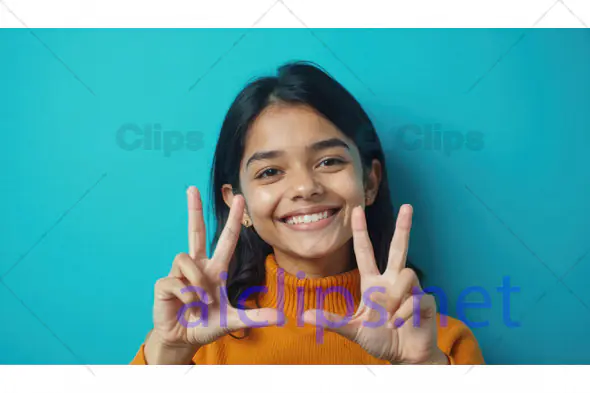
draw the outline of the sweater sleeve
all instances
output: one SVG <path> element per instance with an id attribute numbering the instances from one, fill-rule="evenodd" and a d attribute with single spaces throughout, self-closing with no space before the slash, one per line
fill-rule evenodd
<path id="1" fill-rule="evenodd" d="M 449 358 L 451 365 L 477 365 L 485 363 L 481 349 L 474 335 L 467 325 L 461 321 L 447 316 L 440 315 L 438 319 L 438 346 Z"/>
<path id="2" fill-rule="evenodd" d="M 147 365 L 147 363 L 145 359 L 144 350 L 145 344 L 141 344 L 140 348 L 131 362 L 130 365 Z"/>

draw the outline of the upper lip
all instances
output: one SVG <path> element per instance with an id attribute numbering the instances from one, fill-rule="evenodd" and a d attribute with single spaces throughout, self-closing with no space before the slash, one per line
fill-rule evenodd
<path id="1" fill-rule="evenodd" d="M 328 205 L 321 205 L 317 206 L 313 206 L 294 210 L 279 217 L 280 220 L 283 220 L 289 217 L 301 215 L 318 213 L 323 212 L 329 210 L 340 209 L 340 206 Z"/>

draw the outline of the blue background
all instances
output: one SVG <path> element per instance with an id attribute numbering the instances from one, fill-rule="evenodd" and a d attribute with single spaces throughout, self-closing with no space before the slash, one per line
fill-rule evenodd
<path id="1" fill-rule="evenodd" d="M 167 274 L 174 255 L 187 250 L 185 186 L 195 184 L 206 192 L 213 149 L 225 111 L 242 86 L 253 77 L 273 72 L 284 61 L 303 59 L 318 62 L 357 97 L 374 121 L 386 149 L 395 204 L 412 203 L 415 211 L 410 257 L 428 274 L 424 284 L 441 286 L 449 297 L 449 314 L 457 316 L 456 300 L 467 287 L 480 286 L 490 295 L 490 308 L 470 309 L 465 314 L 472 322 L 490 321 L 487 327 L 473 328 L 489 364 L 555 364 L 590 363 L 590 293 L 585 286 L 590 273 L 590 80 L 590 33 L 586 30 L 432 30 L 134 30 L 20 29 L 0 31 L 1 228 L 0 267 L 0 364 L 125 364 L 130 362 L 150 328 L 154 282 Z M 161 150 L 123 150 L 116 142 L 116 131 L 127 122 L 143 126 L 160 124 L 164 131 L 197 131 L 203 134 L 203 149 L 182 149 L 166 157 Z M 411 151 L 395 137 L 400 128 L 408 125 L 422 131 L 437 124 L 441 132 L 480 132 L 484 138 L 483 148 L 477 151 L 465 145 L 449 154 L 424 147 Z M 510 329 L 503 320 L 502 294 L 497 291 L 505 275 L 521 291 L 510 296 L 510 318 L 522 326 Z M 481 303 L 483 294 L 472 293 L 467 300 Z"/>

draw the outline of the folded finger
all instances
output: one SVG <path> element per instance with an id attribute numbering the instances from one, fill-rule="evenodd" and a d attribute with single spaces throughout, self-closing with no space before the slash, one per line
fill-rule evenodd
<path id="1" fill-rule="evenodd" d="M 314 309 L 304 312 L 303 317 L 304 322 L 315 326 L 325 328 L 323 329 L 337 333 L 350 340 L 354 340 L 358 331 L 358 327 L 349 323 L 352 317 L 347 316 L 343 316 L 317 309 Z"/>
<path id="2" fill-rule="evenodd" d="M 205 303 L 210 304 L 217 298 L 215 293 L 214 286 L 209 281 L 197 265 L 193 259 L 188 256 L 188 254 L 182 253 L 178 255 L 173 263 L 174 268 L 173 271 L 177 272 L 179 278 L 186 278 L 192 287 L 191 290 L 205 295 Z"/>
<path id="3" fill-rule="evenodd" d="M 413 323 L 414 327 L 419 327 L 423 316 L 427 316 L 430 313 L 434 314 L 436 310 L 436 304 L 434 296 L 424 293 L 419 294 L 415 294 L 411 297 L 405 300 L 394 315 L 393 320 L 397 327 L 399 327 L 410 319 L 413 319 Z"/>
<path id="4" fill-rule="evenodd" d="M 200 300 L 199 294 L 193 291 L 187 291 L 183 289 L 187 287 L 187 284 L 182 279 L 175 277 L 164 277 L 157 281 L 154 288 L 154 294 L 156 299 L 161 300 L 179 299 L 182 303 L 187 305 Z"/>
<path id="5" fill-rule="evenodd" d="M 396 312 L 400 306 L 407 298 L 411 297 L 414 288 L 420 288 L 420 284 L 414 271 L 406 267 L 398 276 L 393 285 L 381 291 L 371 293 L 370 298 L 373 302 L 381 306 L 388 312 L 392 314 Z"/>
<path id="6" fill-rule="evenodd" d="M 228 327 L 230 331 L 235 331 L 240 329 L 249 328 L 266 327 L 276 325 L 282 321 L 281 317 L 282 313 L 278 310 L 273 308 L 247 309 L 239 309 L 231 308 L 228 314 Z"/>

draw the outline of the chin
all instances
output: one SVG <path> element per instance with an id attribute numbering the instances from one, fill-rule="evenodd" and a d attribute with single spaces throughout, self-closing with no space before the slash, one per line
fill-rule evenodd
<path id="1" fill-rule="evenodd" d="M 320 259 L 330 254 L 329 252 L 317 251 L 303 252 L 300 250 L 295 251 L 297 252 L 293 252 L 299 257 L 305 259 Z"/>
<path id="2" fill-rule="evenodd" d="M 323 258 L 327 256 L 332 255 L 340 248 L 338 245 L 332 244 L 318 245 L 315 239 L 309 242 L 293 244 L 289 245 L 289 249 L 296 255 L 302 258 L 307 259 L 318 259 Z"/>

